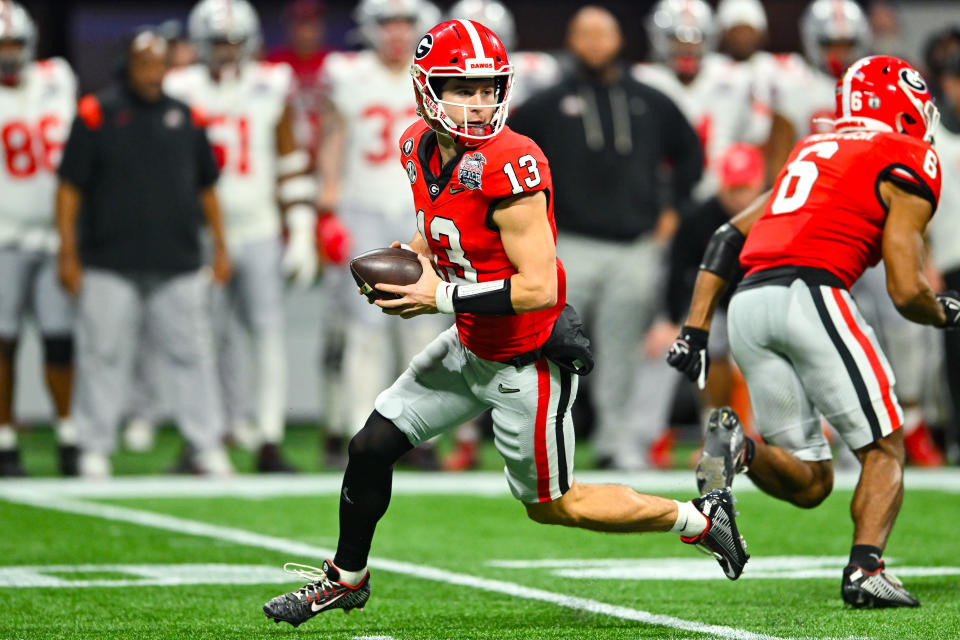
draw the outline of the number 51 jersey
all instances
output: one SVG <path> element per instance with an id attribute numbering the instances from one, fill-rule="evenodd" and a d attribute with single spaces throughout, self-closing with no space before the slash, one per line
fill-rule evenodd
<path id="1" fill-rule="evenodd" d="M 210 143 L 221 172 L 216 188 L 223 214 L 227 240 L 230 245 L 273 237 L 279 235 L 281 218 L 276 196 L 277 166 L 276 128 L 283 114 L 293 87 L 292 69 L 285 63 L 250 62 L 243 63 L 237 75 L 215 80 L 206 65 L 198 64 L 169 72 L 164 80 L 164 90 L 203 114 Z"/>
<path id="2" fill-rule="evenodd" d="M 412 187 L 419 231 L 436 257 L 441 274 L 447 281 L 469 285 L 505 279 L 517 273 L 507 255 L 492 217 L 496 206 L 502 201 L 517 195 L 542 191 L 548 200 L 546 213 L 555 245 L 556 233 L 553 211 L 553 190 L 549 166 L 543 153 L 533 141 L 505 127 L 499 134 L 453 159 L 442 168 L 436 133 L 419 120 L 406 130 L 400 140 L 401 161 Z M 557 303 L 552 308 L 506 316 L 455 314 L 460 341 L 476 355 L 487 360 L 502 362 L 539 348 L 549 336 L 557 317 L 565 305 L 566 291 L 565 273 L 559 258 L 556 263 L 558 287 Z"/>
<path id="3" fill-rule="evenodd" d="M 919 139 L 899 133 L 870 131 L 810 135 L 797 144 L 777 178 L 764 214 L 752 227 L 739 258 L 746 274 L 779 266 L 800 266 L 824 269 L 839 277 L 848 288 L 860 277 L 866 268 L 877 264 L 882 256 L 882 238 L 887 212 L 880 196 L 879 186 L 882 181 L 889 181 L 928 200 L 936 211 L 941 186 L 940 160 L 932 147 Z"/>
<path id="4" fill-rule="evenodd" d="M 68 64 L 59 57 L 30 63 L 23 69 L 20 84 L 16 86 L 0 86 L 0 140 L 3 158 L 0 170 L 0 246 L 14 244 L 26 249 L 54 250 L 56 243 L 53 212 L 56 171 L 76 108 L 76 80 Z"/>

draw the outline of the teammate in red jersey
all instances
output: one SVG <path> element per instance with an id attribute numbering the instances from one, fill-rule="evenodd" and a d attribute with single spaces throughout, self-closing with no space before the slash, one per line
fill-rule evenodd
<path id="1" fill-rule="evenodd" d="M 557 258 L 550 171 L 546 158 L 532 141 L 505 128 L 512 73 L 506 51 L 493 31 L 470 20 L 451 20 L 435 26 L 419 41 L 412 70 L 418 109 L 424 121 L 409 128 L 400 140 L 402 161 L 414 191 L 418 231 L 409 245 L 419 253 L 424 275 L 414 286 L 377 285 L 378 289 L 403 295 L 400 299 L 376 302 L 388 313 L 409 317 L 426 313 L 456 313 L 456 325 L 436 338 L 389 389 L 381 393 L 365 426 L 351 441 L 340 501 L 340 535 L 336 557 L 319 569 L 300 569 L 312 582 L 296 591 L 276 597 L 263 607 L 268 617 L 297 625 L 324 609 L 363 607 L 369 596 L 368 555 L 375 526 L 388 507 L 393 463 L 410 448 L 492 407 L 496 447 L 504 458 L 509 487 L 534 521 L 612 532 L 673 531 L 685 542 L 705 546 L 715 554 L 729 579 L 737 579 L 748 557 L 734 520 L 732 495 L 725 488 L 685 503 L 638 493 L 626 486 L 581 484 L 573 481 L 573 428 L 570 407 L 577 391 L 577 374 L 590 370 L 589 344 L 571 307 L 565 307 L 565 275 Z M 444 279 L 433 272 L 434 257 Z"/>
<path id="2" fill-rule="evenodd" d="M 837 85 L 835 133 L 808 136 L 797 144 L 770 193 L 717 230 L 704 255 L 687 321 L 667 360 L 694 380 L 707 374 L 706 343 L 714 306 L 739 262 L 747 273 L 731 302 L 728 315 L 731 349 L 747 380 L 761 442 L 745 438 L 736 416 L 727 407 L 712 413 L 696 479 L 703 490 L 730 485 L 734 473 L 743 470 L 767 493 L 806 509 L 820 504 L 832 490 L 831 451 L 821 429 L 821 416 L 831 423 L 860 460 L 863 469 L 851 503 L 854 532 L 850 561 L 842 576 L 842 598 L 853 607 L 918 606 L 918 601 L 885 569 L 881 556 L 902 501 L 904 452 L 901 410 L 893 390 L 893 374 L 871 328 L 863 320 L 847 289 L 870 266 L 885 261 L 889 294 L 900 312 L 914 322 L 949 328 L 960 326 L 960 300 L 955 292 L 935 296 L 922 271 L 923 234 L 939 200 L 941 174 L 939 159 L 930 142 L 939 117 L 921 75 L 897 57 L 879 56 L 860 59 L 848 68 Z"/>

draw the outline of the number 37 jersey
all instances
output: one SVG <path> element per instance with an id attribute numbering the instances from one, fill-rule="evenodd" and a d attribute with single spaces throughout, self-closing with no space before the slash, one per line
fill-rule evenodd
<path id="1" fill-rule="evenodd" d="M 876 265 L 882 257 L 882 238 L 887 212 L 880 195 L 879 186 L 882 181 L 889 181 L 928 200 L 935 211 L 940 194 L 941 176 L 939 157 L 929 144 L 905 134 L 871 131 L 810 135 L 797 144 L 777 178 L 764 214 L 752 227 L 739 258 L 746 274 L 779 266 L 804 266 L 824 269 L 839 277 L 849 289 L 868 266 Z"/>
<path id="2" fill-rule="evenodd" d="M 437 265 L 446 281 L 470 285 L 509 278 L 517 272 L 507 255 L 492 216 L 497 205 L 503 200 L 520 194 L 542 192 L 546 195 L 548 220 L 555 244 L 556 234 L 552 203 L 553 191 L 549 166 L 541 150 L 529 139 L 505 127 L 499 134 L 477 147 L 469 149 L 442 168 L 435 132 L 420 120 L 406 130 L 400 140 L 401 161 L 413 190 L 418 229 L 437 259 Z M 503 316 L 456 314 L 456 322 L 461 343 L 482 359 L 502 362 L 539 348 L 550 335 L 555 321 L 565 303 L 566 285 L 562 264 L 557 259 L 558 301 L 552 308 L 520 314 Z"/>

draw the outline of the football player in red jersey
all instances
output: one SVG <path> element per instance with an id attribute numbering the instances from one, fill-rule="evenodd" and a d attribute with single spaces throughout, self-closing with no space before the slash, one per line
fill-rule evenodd
<path id="1" fill-rule="evenodd" d="M 686 503 L 638 493 L 627 486 L 579 484 L 573 479 L 573 428 L 570 407 L 577 391 L 576 373 L 586 373 L 592 365 L 588 342 L 571 307 L 565 307 L 565 274 L 557 256 L 549 164 L 537 145 L 505 127 L 513 70 L 498 36 L 481 24 L 467 20 L 450 20 L 433 27 L 419 42 L 411 71 L 421 121 L 409 127 L 400 139 L 401 160 L 413 188 L 418 230 L 409 246 L 419 253 L 424 275 L 410 286 L 375 285 L 378 289 L 402 295 L 399 299 L 377 302 L 386 312 L 404 317 L 440 312 L 456 314 L 456 325 L 435 338 L 390 388 L 380 394 L 363 429 L 351 440 L 340 502 L 340 535 L 336 557 L 318 569 L 300 567 L 301 574 L 312 581 L 297 591 L 274 598 L 263 607 L 268 617 L 297 625 L 322 610 L 362 608 L 370 594 L 367 560 L 375 525 L 388 507 L 393 463 L 414 446 L 492 407 L 496 447 L 505 459 L 508 485 L 534 521 L 611 532 L 673 531 L 684 541 L 711 549 L 730 580 L 738 578 L 748 557 L 734 520 L 732 495 L 724 488 Z M 433 259 L 444 278 L 434 272 Z"/>
<path id="2" fill-rule="evenodd" d="M 892 372 L 871 328 L 864 322 L 847 289 L 870 266 L 885 261 L 888 292 L 901 314 L 914 322 L 948 328 L 960 327 L 960 300 L 955 292 L 935 296 L 922 271 L 923 233 L 936 208 L 941 185 L 940 161 L 930 142 L 939 117 L 922 76 L 902 60 L 884 55 L 860 59 L 848 68 L 837 84 L 835 133 L 810 135 L 797 143 L 771 192 L 716 231 L 705 253 L 686 324 L 667 359 L 694 381 L 706 375 L 706 343 L 714 307 L 739 260 L 746 274 L 730 304 L 728 316 L 731 350 L 748 383 L 760 440 L 746 439 L 734 413 L 725 407 L 711 415 L 697 477 L 703 490 L 730 485 L 734 473 L 744 470 L 765 492 L 804 508 L 816 507 L 832 491 L 831 451 L 821 429 L 821 415 L 835 427 L 863 465 L 850 508 L 855 527 L 849 563 L 842 575 L 842 598 L 853 607 L 918 606 L 918 601 L 885 569 L 881 556 L 902 501 L 904 448 L 902 429 L 903 413 L 894 394 Z"/>

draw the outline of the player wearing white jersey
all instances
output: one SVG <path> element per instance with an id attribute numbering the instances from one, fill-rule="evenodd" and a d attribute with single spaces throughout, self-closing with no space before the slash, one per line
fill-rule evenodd
<path id="1" fill-rule="evenodd" d="M 323 117 L 325 132 L 319 157 L 321 181 L 319 203 L 321 211 L 336 211 L 353 236 L 353 253 L 387 246 L 396 238 L 405 236 L 414 207 L 407 176 L 397 168 L 399 154 L 396 141 L 417 116 L 408 64 L 418 37 L 428 26 L 423 21 L 432 11 L 423 0 L 363 0 L 354 12 L 359 31 L 369 48 L 355 53 L 330 53 L 322 70 L 328 90 L 328 108 Z M 324 322 L 325 344 L 338 325 L 345 327 L 342 369 L 342 389 L 333 392 L 337 371 L 324 371 L 324 400 L 328 421 L 327 463 L 335 464 L 346 440 L 364 425 L 367 408 L 392 381 L 404 363 L 440 331 L 437 318 L 425 317 L 406 323 L 396 323 L 368 306 L 357 294 L 351 277 L 345 268 L 329 268 L 324 275 L 327 297 L 338 303 L 328 305 Z"/>
<path id="2" fill-rule="evenodd" d="M 762 122 L 758 125 L 757 114 L 768 110 L 762 95 L 756 91 L 749 69 L 712 51 L 715 35 L 712 10 L 703 0 L 662 0 L 654 8 L 647 22 L 648 35 L 653 48 L 655 63 L 634 65 L 631 73 L 636 80 L 654 87 L 671 98 L 688 118 L 701 140 L 706 172 L 694 192 L 696 200 L 706 200 L 716 191 L 718 180 L 712 166 L 726 148 L 737 142 L 761 144 L 766 141 L 768 131 Z"/>
<path id="3" fill-rule="evenodd" d="M 311 285 L 317 270 L 315 243 L 315 181 L 309 174 L 309 155 L 295 146 L 288 100 L 294 85 L 290 66 L 252 61 L 260 41 L 259 19 L 247 0 L 203 0 L 193 8 L 188 24 L 189 34 L 200 52 L 202 64 L 171 72 L 165 80 L 165 90 L 203 112 L 210 140 L 222 172 L 216 189 L 224 215 L 227 244 L 234 263 L 234 275 L 225 290 L 227 313 L 236 314 L 252 341 L 259 471 L 291 471 L 278 450 L 284 431 L 286 375 L 283 304 L 283 270 L 300 285 Z M 221 366 L 221 379 L 225 379 L 225 405 L 235 428 L 241 422 L 247 394 L 235 383 L 240 372 Z M 285 218 L 289 237 L 285 252 L 282 246 L 281 227 Z M 232 323 L 223 316 L 219 327 L 225 334 Z M 225 361 L 230 362 L 230 353 L 221 351 Z"/>
<path id="4" fill-rule="evenodd" d="M 29 312 L 36 320 L 43 338 L 46 380 L 57 416 L 60 471 L 67 475 L 76 475 L 76 433 L 68 419 L 73 370 L 73 303 L 57 281 L 55 252 L 57 244 L 53 210 L 56 181 L 55 173 L 76 107 L 76 80 L 68 64 L 60 58 L 33 61 L 37 34 L 31 18 L 19 4 L 3 0 L 0 4 L 0 142 L 3 160 L 0 164 L 0 335 L 0 476 L 22 475 L 15 434 L 11 425 L 16 347 L 24 316 Z"/>
<path id="5" fill-rule="evenodd" d="M 814 0 L 805 10 L 800 25 L 804 56 L 789 54 L 775 56 L 772 89 L 772 106 L 774 113 L 770 158 L 773 171 L 777 173 L 798 140 L 813 133 L 831 132 L 837 80 L 849 64 L 867 54 L 871 37 L 869 24 L 861 8 L 852 0 Z"/>
<path id="6" fill-rule="evenodd" d="M 760 0 L 721 0 L 717 8 L 716 21 L 719 34 L 718 49 L 736 64 L 746 69 L 749 74 L 755 100 L 752 115 L 754 133 L 752 139 L 769 141 L 772 128 L 773 114 L 772 110 L 774 81 L 777 68 L 776 57 L 762 48 L 768 39 L 766 10 Z M 776 170 L 766 161 L 767 182 L 772 183 L 776 176 Z M 769 154 L 769 145 L 765 145 L 765 151 Z"/>
<path id="7" fill-rule="evenodd" d="M 516 29 L 514 17 L 507 6 L 497 0 L 460 0 L 451 6 L 446 15 L 445 20 L 466 19 L 481 23 L 497 33 L 504 45 L 511 53 L 511 63 L 514 69 L 514 88 L 511 94 L 510 109 L 516 109 L 529 97 L 554 84 L 560 80 L 561 74 L 560 64 L 556 57 L 548 53 L 539 51 L 513 51 L 516 45 Z"/>

